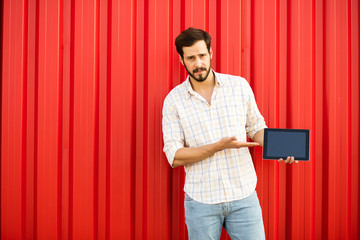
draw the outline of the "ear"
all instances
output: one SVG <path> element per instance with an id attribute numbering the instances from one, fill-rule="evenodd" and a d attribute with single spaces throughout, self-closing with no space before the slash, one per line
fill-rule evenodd
<path id="1" fill-rule="evenodd" d="M 183 59 L 179 53 L 179 61 L 180 61 L 183 66 L 184 64 Z"/>
<path id="2" fill-rule="evenodd" d="M 210 55 L 210 59 L 212 59 L 213 53 L 211 46 L 210 48 L 210 52 L 209 50 Z"/>

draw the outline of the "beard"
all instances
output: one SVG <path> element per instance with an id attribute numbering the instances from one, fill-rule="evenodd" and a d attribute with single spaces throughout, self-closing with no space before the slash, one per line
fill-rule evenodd
<path id="1" fill-rule="evenodd" d="M 187 67 L 185 63 L 184 62 L 184 66 L 186 70 L 191 77 L 198 82 L 202 82 L 206 80 L 207 79 L 211 69 L 211 62 L 210 60 L 209 68 L 207 69 L 204 67 L 194 69 L 193 72 L 190 72 Z M 206 71 L 204 78 L 202 74 L 201 74 L 197 77 L 196 78 L 195 73 L 199 72 L 200 71 Z"/>

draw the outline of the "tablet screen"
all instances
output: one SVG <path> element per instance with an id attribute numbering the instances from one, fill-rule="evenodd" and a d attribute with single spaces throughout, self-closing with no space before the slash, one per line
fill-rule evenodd
<path id="1" fill-rule="evenodd" d="M 309 160 L 309 130 L 301 129 L 284 129 L 266 128 L 264 131 L 264 138 L 263 159 L 276 159 L 283 158 L 284 160 L 289 156 L 294 156 L 295 160 Z"/>

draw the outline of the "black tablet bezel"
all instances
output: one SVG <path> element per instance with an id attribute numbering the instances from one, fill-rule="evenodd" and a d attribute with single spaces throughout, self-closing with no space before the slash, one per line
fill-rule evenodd
<path id="1" fill-rule="evenodd" d="M 305 161 L 309 161 L 310 159 L 310 130 L 306 129 L 291 129 L 271 128 L 265 128 L 264 131 L 264 138 L 263 155 L 263 159 L 267 159 L 271 160 L 283 158 L 284 160 L 288 157 L 286 156 L 270 156 L 266 155 L 267 151 L 267 141 L 268 133 L 269 131 L 286 132 L 302 132 L 306 134 L 306 142 L 305 147 L 306 145 L 305 153 L 305 157 L 298 157 L 294 156 L 295 158 L 295 160 Z"/>

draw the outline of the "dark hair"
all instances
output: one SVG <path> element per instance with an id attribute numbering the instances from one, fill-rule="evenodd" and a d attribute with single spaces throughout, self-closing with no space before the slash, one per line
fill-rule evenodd
<path id="1" fill-rule="evenodd" d="M 183 47 L 187 47 L 192 46 L 196 42 L 200 40 L 204 40 L 207 46 L 208 51 L 210 52 L 211 43 L 211 39 L 210 34 L 203 30 L 190 27 L 190 28 L 187 29 L 183 31 L 176 37 L 175 41 L 176 49 L 179 54 L 183 59 Z"/>

